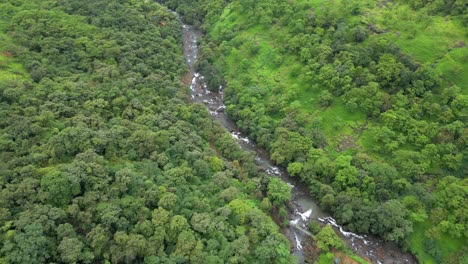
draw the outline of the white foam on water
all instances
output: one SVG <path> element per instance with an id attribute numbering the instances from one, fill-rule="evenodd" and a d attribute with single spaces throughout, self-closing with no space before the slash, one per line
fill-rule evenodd
<path id="1" fill-rule="evenodd" d="M 239 140 L 239 133 L 237 132 L 231 132 L 231 136 L 238 140 Z"/>
<path id="2" fill-rule="evenodd" d="M 272 175 L 281 175 L 280 169 L 279 168 L 274 166 L 270 166 L 270 168 L 266 170 L 267 174 Z"/>
<path id="3" fill-rule="evenodd" d="M 293 220 L 292 221 L 291 219 L 290 224 L 295 225 L 297 225 L 300 219 L 298 218 Z"/>
<path id="4" fill-rule="evenodd" d="M 246 138 L 240 136 L 240 132 L 231 132 L 231 135 L 236 139 L 240 141 L 247 142 L 245 143 L 250 144 L 250 139 L 249 141 L 248 137 L 244 137 Z"/>
<path id="5" fill-rule="evenodd" d="M 336 220 L 331 217 L 326 217 L 322 219 L 320 218 L 318 218 L 320 221 L 325 222 L 339 229 L 340 233 L 341 233 L 346 237 L 353 237 L 361 239 L 364 239 L 364 236 L 361 236 L 357 234 L 350 232 L 345 231 L 342 226 L 338 225 L 336 221 Z"/>
<path id="6" fill-rule="evenodd" d="M 197 82 L 197 78 L 199 78 L 200 74 L 198 73 L 194 73 L 191 83 L 190 88 L 193 91 L 195 91 L 196 84 Z"/>
<path id="7" fill-rule="evenodd" d="M 301 242 L 296 233 L 294 233 L 295 235 L 296 244 L 296 248 L 300 251 L 302 251 L 303 248 Z"/>
<path id="8" fill-rule="evenodd" d="M 299 213 L 299 214 L 304 222 L 308 220 L 310 217 L 313 211 L 314 210 L 311 209 L 307 210 L 307 211 L 303 213 Z"/>

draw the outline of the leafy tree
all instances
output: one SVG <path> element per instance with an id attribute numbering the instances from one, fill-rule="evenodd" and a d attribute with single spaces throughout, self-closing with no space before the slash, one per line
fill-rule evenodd
<path id="1" fill-rule="evenodd" d="M 60 254 L 61 258 L 64 263 L 75 263 L 79 261 L 82 257 L 82 252 L 84 245 L 83 243 L 76 238 L 73 238 L 65 237 L 59 244 L 57 249 Z"/>
<path id="2" fill-rule="evenodd" d="M 205 213 L 196 213 L 192 216 L 191 221 L 191 225 L 193 228 L 195 230 L 202 233 L 206 233 L 211 225 L 211 218 L 209 214 Z"/>
<path id="3" fill-rule="evenodd" d="M 78 182 L 73 182 L 64 174 L 58 171 L 54 171 L 44 176 L 41 180 L 41 186 L 45 191 L 48 195 L 48 200 L 53 204 L 60 207 L 68 204 L 74 196 L 80 193 L 81 189 Z"/>
<path id="4" fill-rule="evenodd" d="M 10 238 L 6 240 L 1 251 L 5 256 L 7 261 L 13 263 L 45 263 L 49 260 L 50 255 L 47 249 L 49 244 L 49 243 L 42 227 L 40 224 L 31 224 L 26 226 L 23 231 L 16 232 L 10 233 Z"/>
<path id="5" fill-rule="evenodd" d="M 332 248 L 334 248 L 340 250 L 344 248 L 344 245 L 340 238 L 338 237 L 333 229 L 330 225 L 326 225 L 319 231 L 315 237 L 317 245 L 318 248 L 323 251 L 328 251 Z"/>
<path id="6" fill-rule="evenodd" d="M 395 200 L 389 200 L 381 205 L 375 212 L 376 216 L 375 223 L 371 229 L 374 232 L 378 234 L 382 234 L 384 238 L 388 240 L 397 242 L 404 238 L 407 234 L 412 232 L 412 225 L 411 221 L 407 220 L 408 211 L 399 201 Z"/>
<path id="7" fill-rule="evenodd" d="M 142 255 L 146 250 L 147 246 L 146 241 L 143 236 L 135 234 L 127 234 L 121 231 L 119 231 L 114 234 L 114 241 L 110 248 L 111 258 L 113 262 L 130 262 L 135 261 L 137 257 Z"/>
<path id="8" fill-rule="evenodd" d="M 277 206 L 280 206 L 291 199 L 291 187 L 290 187 L 285 183 L 278 178 L 271 178 L 268 185 L 268 191 L 267 195 L 270 200 Z"/>

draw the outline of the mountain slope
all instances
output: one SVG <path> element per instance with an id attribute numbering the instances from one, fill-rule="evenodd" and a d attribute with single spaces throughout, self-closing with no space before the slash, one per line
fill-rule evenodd
<path id="1" fill-rule="evenodd" d="M 339 222 L 351 230 L 378 235 L 411 248 L 423 262 L 455 262 L 463 260 L 467 226 L 466 211 L 468 184 L 465 177 L 468 171 L 467 134 L 468 105 L 466 72 L 468 54 L 467 43 L 467 10 L 465 1 L 302 1 L 248 0 L 228 1 L 208 14 L 204 1 L 164 0 L 178 10 L 193 15 L 189 18 L 198 22 L 208 35 L 202 49 L 204 53 L 199 60 L 200 71 L 209 77 L 218 73 L 224 78 L 227 112 L 250 137 L 269 150 L 273 160 L 288 169 L 291 175 L 299 177 L 308 185 L 323 207 L 333 212 Z M 223 82 L 216 81 L 211 87 L 214 91 Z M 190 10 L 201 10 L 194 14 Z"/>
<path id="2" fill-rule="evenodd" d="M 272 205 L 265 196 L 274 192 L 268 189 L 268 180 L 256 167 L 250 154 L 243 152 L 232 137 L 220 125 L 216 124 L 203 106 L 192 104 L 188 101 L 188 88 L 181 84 L 180 78 L 187 70 L 182 54 L 181 26 L 176 16 L 164 7 L 148 1 L 67 0 L 29 1 L 1 1 L 0 9 L 0 263 L 222 263 L 233 262 L 288 263 L 294 260 L 289 255 L 289 243 L 269 216 Z"/>

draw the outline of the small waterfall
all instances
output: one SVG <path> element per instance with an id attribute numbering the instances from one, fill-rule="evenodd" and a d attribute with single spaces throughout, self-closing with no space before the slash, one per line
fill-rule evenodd
<path id="1" fill-rule="evenodd" d="M 296 233 L 294 233 L 295 237 L 296 245 L 297 250 L 302 251 L 303 247 L 300 240 L 299 239 Z"/>
<path id="2" fill-rule="evenodd" d="M 308 220 L 310 217 L 312 213 L 312 209 L 311 209 L 307 210 L 307 211 L 303 213 L 299 213 L 299 214 L 304 222 Z"/>
<path id="3" fill-rule="evenodd" d="M 342 234 L 346 237 L 352 237 L 360 239 L 365 239 L 365 237 L 354 233 L 345 231 L 341 225 L 338 225 L 335 219 L 329 216 L 328 217 L 320 218 L 318 218 L 319 221 L 330 224 L 331 225 L 334 227 L 338 228 L 341 234 Z"/>

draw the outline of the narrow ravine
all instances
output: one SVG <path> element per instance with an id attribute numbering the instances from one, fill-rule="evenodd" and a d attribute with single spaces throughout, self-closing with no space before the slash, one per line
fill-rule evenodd
<path id="1" fill-rule="evenodd" d="M 345 231 L 332 217 L 321 210 L 306 188 L 296 179 L 290 177 L 285 170 L 274 166 L 265 150 L 257 146 L 241 133 L 235 123 L 227 117 L 223 101 L 224 97 L 224 88 L 220 87 L 220 92 L 211 92 L 206 89 L 206 84 L 203 76 L 195 71 L 195 63 L 199 52 L 198 41 L 203 34 L 189 25 L 183 25 L 183 30 L 184 54 L 189 68 L 191 97 L 194 102 L 204 104 L 207 108 L 212 116 L 224 126 L 238 142 L 243 150 L 255 152 L 257 165 L 270 175 L 279 177 L 285 181 L 292 189 L 292 209 L 290 213 L 290 223 L 288 227 L 283 230 L 293 244 L 293 254 L 298 257 L 299 263 L 306 263 L 306 254 L 305 249 L 310 240 L 309 238 L 311 234 L 307 231 L 307 224 L 311 221 L 316 221 L 322 224 L 331 224 L 344 240 L 353 250 L 358 255 L 366 259 L 372 263 L 417 263 L 414 257 L 410 254 L 402 252 L 395 244 L 389 243 L 378 238 L 366 235 L 360 235 Z"/>

